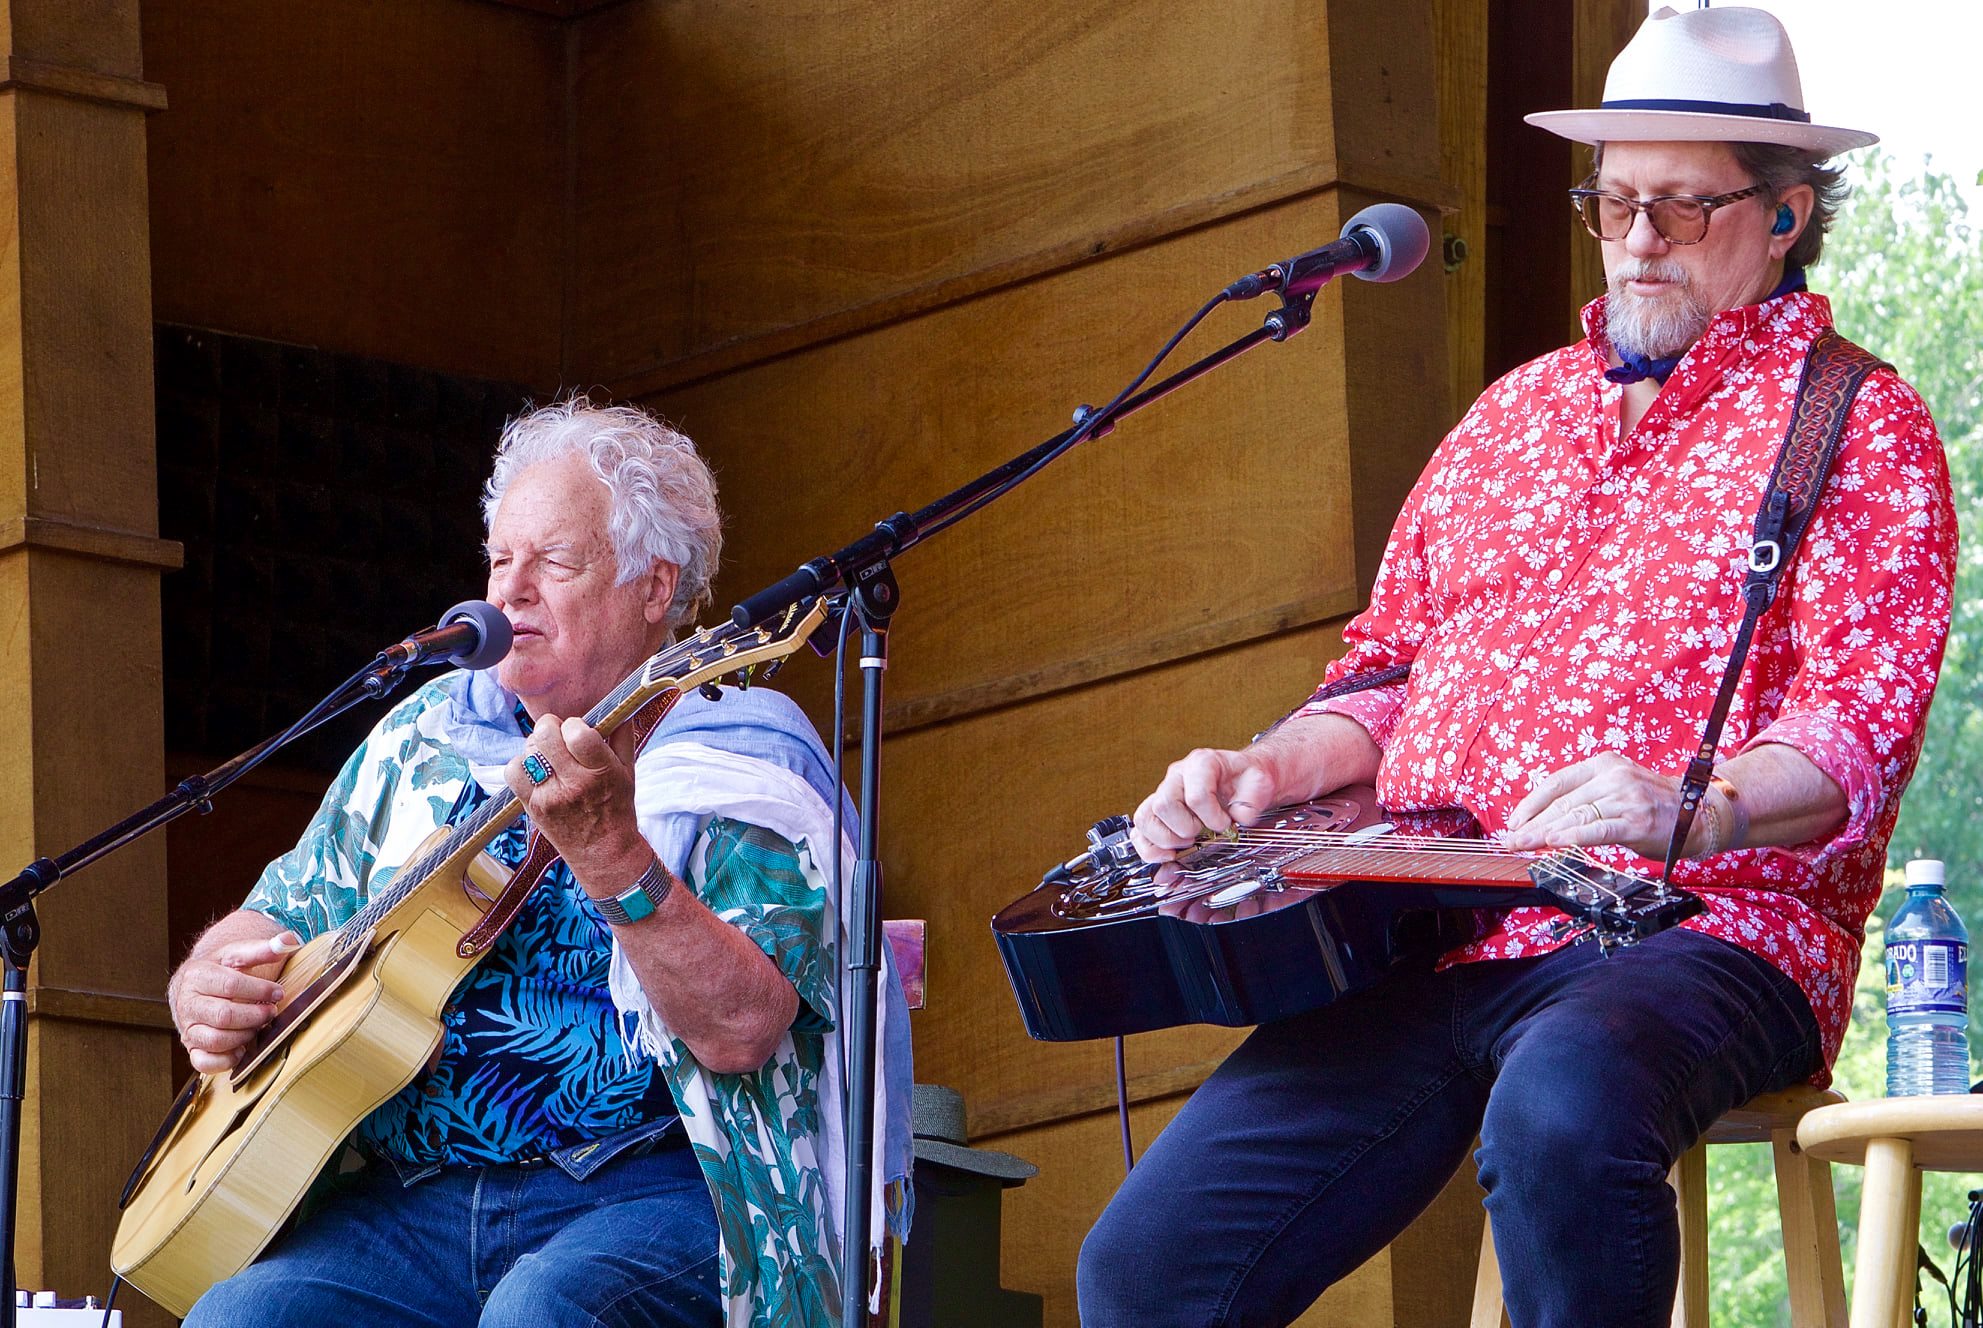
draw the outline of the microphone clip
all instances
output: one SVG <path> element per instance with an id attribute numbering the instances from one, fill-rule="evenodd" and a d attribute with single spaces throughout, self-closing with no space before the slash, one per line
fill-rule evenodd
<path id="1" fill-rule="evenodd" d="M 1271 334 L 1270 339 L 1276 343 L 1285 342 L 1307 327 L 1312 319 L 1312 309 L 1317 289 L 1311 288 L 1291 296 L 1282 291 L 1280 308 L 1268 314 L 1262 324 Z"/>

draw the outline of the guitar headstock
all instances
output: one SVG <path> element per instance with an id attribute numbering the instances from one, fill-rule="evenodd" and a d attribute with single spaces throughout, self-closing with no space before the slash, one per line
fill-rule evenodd
<path id="1" fill-rule="evenodd" d="M 805 610 L 794 604 L 775 620 L 745 629 L 728 622 L 701 629 L 657 654 L 648 662 L 643 681 L 644 689 L 671 687 L 684 691 L 733 673 L 746 673 L 760 664 L 780 662 L 803 646 L 827 616 L 826 602 L 822 597 Z"/>
<path id="2" fill-rule="evenodd" d="M 1563 854 L 1537 861 L 1530 869 L 1530 880 L 1572 920 L 1558 925 L 1567 933 L 1578 933 L 1576 939 L 1593 936 L 1605 950 L 1646 939 L 1704 911 L 1705 905 L 1698 897 L 1658 881 L 1613 871 L 1582 855 Z"/>
<path id="3" fill-rule="evenodd" d="M 736 673 L 748 676 L 760 665 L 778 663 L 801 648 L 826 619 L 828 610 L 824 597 L 806 606 L 793 605 L 776 619 L 746 629 L 729 622 L 703 628 L 657 652 L 585 718 L 604 733 L 658 693 L 667 690 L 686 691 Z"/>

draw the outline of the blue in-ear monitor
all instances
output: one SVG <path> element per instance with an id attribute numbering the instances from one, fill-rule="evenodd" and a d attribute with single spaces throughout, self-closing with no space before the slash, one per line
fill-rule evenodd
<path id="1" fill-rule="evenodd" d="M 1772 234 L 1780 235 L 1788 233 L 1795 226 L 1795 217 L 1791 208 L 1786 204 L 1780 204 L 1777 209 L 1772 228 Z"/>

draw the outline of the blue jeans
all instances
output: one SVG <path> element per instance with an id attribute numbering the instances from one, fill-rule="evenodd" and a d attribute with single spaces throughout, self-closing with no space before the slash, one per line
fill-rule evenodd
<path id="1" fill-rule="evenodd" d="M 334 1325 L 404 1325 L 425 1328 L 592 1328 L 596 1325 L 654 1328 L 712 1328 L 721 1323 L 715 1213 L 702 1173 L 677 1127 L 675 1142 L 643 1155 L 617 1157 L 580 1180 L 552 1162 L 529 1166 L 448 1167 L 406 1183 L 389 1166 L 377 1164 L 339 1180 L 329 1197 L 249 1268 L 209 1290 L 184 1321 L 188 1328 L 329 1328 Z"/>
<path id="2" fill-rule="evenodd" d="M 1125 1181 L 1082 1247 L 1077 1279 L 1083 1328 L 1285 1324 L 1401 1232 L 1444 1188 L 1474 1140 L 1512 1322 L 1520 1328 L 1658 1328 L 1669 1323 L 1678 1270 L 1678 1229 L 1666 1172 L 1721 1114 L 1751 1097 L 1807 1079 L 1821 1064 L 1820 1034 L 1803 993 L 1768 962 L 1696 932 L 1673 930 L 1604 958 L 1589 944 L 1534 958 L 1463 965 L 1433 975 L 1420 966 L 1315 1012 L 1259 1028 L 1199 1089 Z"/>

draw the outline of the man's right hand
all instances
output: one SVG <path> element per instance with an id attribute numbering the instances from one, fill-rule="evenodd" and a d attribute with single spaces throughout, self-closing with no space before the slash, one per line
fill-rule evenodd
<path id="1" fill-rule="evenodd" d="M 1138 807 L 1132 819 L 1131 841 L 1144 860 L 1169 862 L 1206 832 L 1223 833 L 1236 825 L 1250 825 L 1277 808 L 1319 797 L 1346 785 L 1374 782 L 1382 759 L 1382 752 L 1360 724 L 1344 715 L 1327 713 L 1288 719 L 1244 750 L 1199 749 L 1171 764 L 1161 785 Z"/>
<path id="2" fill-rule="evenodd" d="M 1131 842 L 1146 861 L 1167 862 L 1195 843 L 1204 832 L 1222 833 L 1237 825 L 1249 825 L 1279 804 L 1276 797 L 1277 778 L 1255 748 L 1245 750 L 1197 749 L 1170 765 L 1161 785 L 1139 805 L 1132 819 Z"/>
<path id="3" fill-rule="evenodd" d="M 272 936 L 230 940 L 203 953 L 198 948 L 168 982 L 167 996 L 175 1026 L 195 1070 L 206 1075 L 236 1066 L 253 1037 L 274 1018 L 283 992 L 273 977 L 289 954 L 300 948 L 301 941 L 293 931 L 283 930 Z"/>

